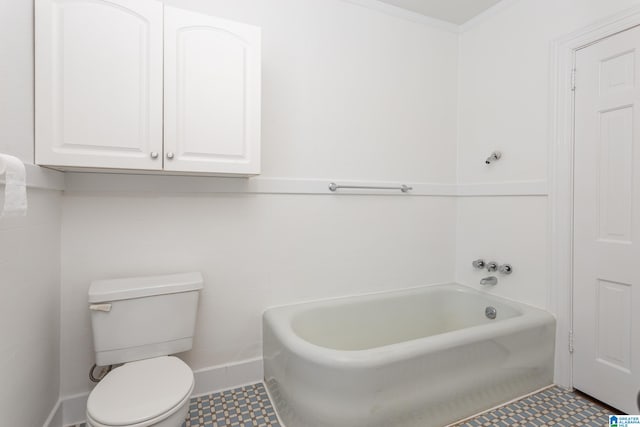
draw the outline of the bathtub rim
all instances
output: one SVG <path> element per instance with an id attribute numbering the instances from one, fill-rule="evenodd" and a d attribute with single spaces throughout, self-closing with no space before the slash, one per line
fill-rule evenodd
<path id="1" fill-rule="evenodd" d="M 431 285 L 353 296 L 333 298 L 271 307 L 263 312 L 263 327 L 269 327 L 272 334 L 284 345 L 287 350 L 300 357 L 320 365 L 336 368 L 372 368 L 416 357 L 427 352 L 436 352 L 514 333 L 525 328 L 533 328 L 551 324 L 555 328 L 555 317 L 547 311 L 453 282 Z M 519 312 L 517 316 L 506 319 L 499 319 L 494 323 L 482 324 L 434 335 L 362 350 L 338 350 L 314 344 L 299 336 L 292 327 L 292 320 L 298 314 L 312 309 L 331 306 L 337 303 L 347 304 L 354 301 L 380 300 L 393 295 L 406 296 L 438 291 L 461 292 L 477 295 L 510 306 Z"/>

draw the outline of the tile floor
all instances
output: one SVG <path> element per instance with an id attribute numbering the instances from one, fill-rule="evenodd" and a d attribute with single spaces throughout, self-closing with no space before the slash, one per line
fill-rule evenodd
<path id="1" fill-rule="evenodd" d="M 277 417 L 262 382 L 248 386 L 209 395 L 192 399 L 188 417 L 183 427 L 280 427 Z"/>
<path id="2" fill-rule="evenodd" d="M 558 387 L 551 387 L 542 391 L 455 425 L 455 427 L 549 427 L 553 426 L 580 427 L 584 426 L 595 427 L 607 426 L 610 410 L 578 394 L 566 391 Z M 192 399 L 188 417 L 183 427 L 281 427 L 262 383 L 256 384 Z M 86 423 L 81 425 L 69 427 L 86 427 Z"/>
<path id="3" fill-rule="evenodd" d="M 519 400 L 490 411 L 469 420 L 456 424 L 455 427 L 483 427 L 487 426 L 534 427 L 550 426 L 577 427 L 583 426 L 596 427 L 608 426 L 608 416 L 613 414 L 609 409 L 578 394 L 554 386 Z"/>
<path id="4" fill-rule="evenodd" d="M 191 399 L 189 413 L 183 427 L 280 427 L 277 417 L 262 383 L 255 384 Z M 87 427 L 86 423 L 82 423 L 72 427 Z"/>

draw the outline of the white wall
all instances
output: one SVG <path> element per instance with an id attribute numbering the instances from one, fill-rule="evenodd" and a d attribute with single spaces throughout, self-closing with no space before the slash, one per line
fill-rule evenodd
<path id="1" fill-rule="evenodd" d="M 548 139 L 550 43 L 556 39 L 614 13 L 638 4 L 638 0 L 507 0 L 511 5 L 460 35 L 459 140 L 458 181 L 464 183 L 547 179 L 547 147 Z M 482 161 L 495 149 L 500 149 L 504 155 L 503 160 L 488 169 Z"/>
<path id="2" fill-rule="evenodd" d="M 262 26 L 263 30 L 263 176 L 273 177 L 452 183 L 475 183 L 547 180 L 548 75 L 549 43 L 554 39 L 637 2 L 588 0 L 508 0 L 500 11 L 473 25 L 460 36 L 338 0 L 165 0 L 172 4 Z M 93 361 L 90 327 L 86 305 L 86 292 L 92 279 L 189 270 L 203 270 L 207 283 L 202 296 L 195 349 L 186 357 L 196 369 L 260 356 L 260 313 L 268 305 L 447 281 L 453 279 L 477 287 L 483 273 L 472 270 L 470 262 L 478 257 L 514 264 L 515 272 L 489 291 L 545 308 L 549 291 L 547 201 L 545 196 L 444 198 L 422 197 L 271 195 L 175 195 L 158 192 L 151 194 L 68 193 L 64 198 L 62 252 L 62 393 L 68 395 L 89 390 L 86 371 Z M 494 148 L 504 152 L 503 160 L 487 168 L 483 161 Z"/>
<path id="3" fill-rule="evenodd" d="M 460 36 L 458 175 L 458 183 L 547 180 L 550 43 L 557 38 L 639 3 L 635 0 L 505 0 L 506 7 L 470 28 Z M 509 198 L 472 198 L 460 202 L 457 227 L 457 259 L 456 278 L 459 282 L 479 287 L 478 282 L 483 274 L 472 270 L 471 261 L 480 256 L 514 264 L 515 271 L 512 276 L 500 279 L 500 284 L 490 291 L 542 307 L 547 307 L 549 256 L 548 210 L 546 197 L 513 197 Z M 495 148 L 503 152 L 503 159 L 487 168 L 483 161 Z"/>
<path id="4" fill-rule="evenodd" d="M 31 1 L 17 0 L 0 0 L 0 147 L 0 151 L 19 157 L 25 162 L 33 163 L 33 61 L 33 6 Z"/>
<path id="5" fill-rule="evenodd" d="M 160 192 L 153 194 L 128 194 L 66 193 L 64 198 L 62 252 L 62 394 L 67 395 L 88 391 L 87 369 L 93 362 L 91 335 L 86 303 L 88 286 L 93 279 L 197 270 L 204 272 L 206 280 L 200 307 L 197 335 L 193 351 L 186 357 L 195 369 L 261 356 L 261 313 L 267 306 L 312 299 L 451 281 L 454 275 L 455 202 L 452 198 L 418 197 L 303 195 L 173 195 Z M 457 35 L 338 0 L 170 0 L 166 2 L 263 27 L 263 177 L 306 178 L 455 183 L 456 143 Z"/>
<path id="6" fill-rule="evenodd" d="M 3 426 L 41 426 L 58 401 L 60 374 L 60 328 L 60 219 L 61 197 L 59 192 L 28 189 L 29 208 L 27 217 L 0 218 L 0 289 L 2 296 L 0 304 L 0 376 L 2 383 L 0 390 L 0 411 Z M 0 0 L 0 152 L 16 156 L 28 163 L 33 163 L 33 94 L 32 21 L 33 7 L 31 2 L 20 0 Z M 0 207 L 3 203 L 4 185 L 0 184 Z"/>
<path id="7" fill-rule="evenodd" d="M 548 295 L 547 260 L 547 197 L 515 197 L 469 197 L 458 200 L 456 232 L 456 281 L 485 291 L 543 308 L 547 307 Z M 479 258 L 513 265 L 514 271 L 512 275 L 508 276 L 476 270 L 471 265 L 472 261 Z M 480 278 L 495 274 L 499 281 L 496 287 L 483 287 L 479 285 Z"/>
<path id="8" fill-rule="evenodd" d="M 29 211 L 27 217 L 0 218 L 0 288 L 2 295 L 0 302 L 0 376 L 2 383 L 0 390 L 0 410 L 3 426 L 41 426 L 57 402 L 59 394 L 60 368 L 60 216 L 61 198 L 59 192 L 39 190 L 28 190 Z M 0 191 L 5 192 L 1 184 Z M 0 153 L 4 150 L 0 145 Z"/>
<path id="9" fill-rule="evenodd" d="M 261 356 L 261 313 L 269 306 L 322 298 L 451 281 L 453 274 L 454 236 L 454 201 L 450 198 L 343 196 L 241 195 L 215 196 L 96 196 L 74 194 L 65 197 L 63 220 L 63 312 L 62 335 L 64 393 L 80 393 L 89 387 L 86 369 L 93 361 L 90 327 L 86 300 L 90 281 L 96 279 L 187 271 L 202 271 L 206 281 L 201 300 L 194 349 L 187 357 L 194 369 L 234 362 Z"/>
<path id="10" fill-rule="evenodd" d="M 262 176 L 285 177 L 432 182 L 455 182 L 456 87 L 457 35 L 339 0 L 164 0 L 169 4 L 261 26 L 263 33 Z"/>

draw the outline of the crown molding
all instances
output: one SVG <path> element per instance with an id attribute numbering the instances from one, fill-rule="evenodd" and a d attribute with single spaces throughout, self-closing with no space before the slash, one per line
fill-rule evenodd
<path id="1" fill-rule="evenodd" d="M 455 34 L 463 33 L 475 27 L 512 6 L 522 0 L 502 0 L 498 3 L 462 24 L 458 25 L 442 20 L 430 17 L 376 0 L 342 0 L 342 1 L 373 10 L 389 15 Z"/>
<path id="2" fill-rule="evenodd" d="M 383 2 L 378 0 L 342 0 L 344 2 L 363 7 L 383 13 L 430 27 L 447 32 L 455 34 L 459 34 L 459 26 L 449 22 L 430 17 L 395 6 Z"/>
<path id="3" fill-rule="evenodd" d="M 493 6 L 472 18 L 458 27 L 458 33 L 464 33 L 486 21 L 512 6 L 522 0 L 502 0 Z"/>

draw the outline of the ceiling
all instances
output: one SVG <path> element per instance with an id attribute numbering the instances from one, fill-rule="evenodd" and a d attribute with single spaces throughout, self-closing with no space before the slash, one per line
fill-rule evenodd
<path id="1" fill-rule="evenodd" d="M 460 25 L 461 25 L 502 0 L 381 0 L 385 3 L 412 11 L 430 17 Z"/>

